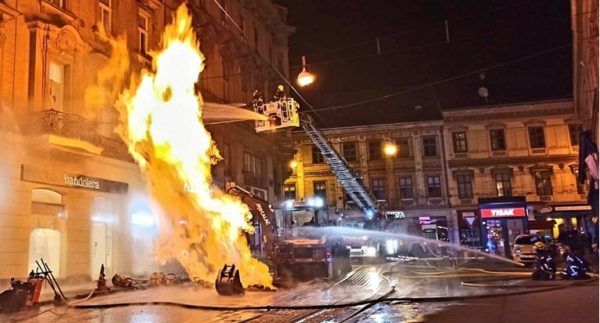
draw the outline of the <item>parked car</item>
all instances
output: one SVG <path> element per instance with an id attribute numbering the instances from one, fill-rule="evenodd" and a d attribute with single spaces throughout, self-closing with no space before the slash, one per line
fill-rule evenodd
<path id="1" fill-rule="evenodd" d="M 525 234 L 523 235 L 518 235 L 515 239 L 513 248 L 512 253 L 513 260 L 518 261 L 524 263 L 533 263 L 536 259 L 536 255 L 533 247 L 536 242 L 540 241 L 546 244 L 550 242 L 545 237 L 540 235 Z"/>

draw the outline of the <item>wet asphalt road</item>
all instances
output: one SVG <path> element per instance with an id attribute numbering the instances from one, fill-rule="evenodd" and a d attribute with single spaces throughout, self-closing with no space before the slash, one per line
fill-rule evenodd
<path id="1" fill-rule="evenodd" d="M 482 271 L 477 265 L 469 264 L 476 268 L 458 270 L 451 264 L 436 260 L 406 263 L 386 263 L 358 266 L 343 280 L 337 283 L 315 282 L 300 284 L 291 289 L 274 292 L 248 292 L 243 296 L 228 297 L 218 295 L 213 289 L 175 286 L 120 293 L 93 298 L 77 305 L 110 304 L 137 302 L 176 302 L 190 305 L 227 306 L 256 306 L 279 305 L 291 306 L 336 305 L 367 300 L 375 300 L 374 302 L 336 308 L 319 308 L 288 310 L 265 310 L 211 311 L 167 305 L 154 305 L 119 306 L 101 309 L 59 308 L 44 307 L 38 312 L 29 311 L 0 316 L 0 321 L 51 322 L 267 322 L 418 322 L 429 316 L 434 317 L 446 308 L 485 296 L 535 288 L 551 288 L 564 282 L 536 282 L 532 286 L 532 281 L 523 278 L 527 273 L 523 272 L 507 277 L 515 269 L 503 266 L 488 268 L 495 272 L 507 270 L 508 275 Z M 441 298 L 439 302 L 427 302 L 422 298 Z M 393 301 L 379 302 L 383 297 L 395 299 Z M 467 297 L 467 299 L 442 299 L 446 297 Z M 410 301 L 413 297 L 421 298 L 416 301 Z M 465 282 L 473 286 L 463 286 Z"/>

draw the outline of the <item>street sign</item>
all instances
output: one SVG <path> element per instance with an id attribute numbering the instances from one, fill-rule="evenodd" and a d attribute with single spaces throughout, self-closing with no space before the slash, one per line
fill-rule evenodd
<path id="1" fill-rule="evenodd" d="M 464 218 L 467 222 L 470 225 L 468 226 L 472 226 L 475 220 L 475 217 L 473 216 L 465 216 Z"/>

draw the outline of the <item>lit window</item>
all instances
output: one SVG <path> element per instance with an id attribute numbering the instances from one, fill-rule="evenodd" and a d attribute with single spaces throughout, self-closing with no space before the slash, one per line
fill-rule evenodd
<path id="1" fill-rule="evenodd" d="M 147 55 L 148 49 L 148 18 L 141 14 L 138 14 L 138 29 L 139 43 L 138 42 L 140 54 Z"/>
<path id="2" fill-rule="evenodd" d="M 288 184 L 284 185 L 284 199 L 287 200 L 295 200 L 296 198 L 296 185 L 294 184 Z"/>
<path id="3" fill-rule="evenodd" d="M 327 201 L 327 189 L 326 182 L 324 181 L 315 181 L 317 182 L 313 182 L 313 188 L 314 196 L 316 196 L 320 197 L 323 201 L 323 202 Z"/>
<path id="4" fill-rule="evenodd" d="M 503 197 L 504 196 L 512 196 L 512 190 L 510 177 L 510 173 L 497 173 L 494 175 L 496 186 L 497 192 L 497 196 Z"/>
<path id="5" fill-rule="evenodd" d="M 111 1 L 113 0 L 100 0 L 99 3 L 99 21 L 100 25 L 104 28 L 104 30 L 108 36 L 111 34 Z"/>
<path id="6" fill-rule="evenodd" d="M 528 130 L 529 134 L 530 146 L 532 148 L 545 148 L 546 146 L 544 132 L 544 128 L 540 126 L 535 126 L 537 127 L 529 127 Z"/>
<path id="7" fill-rule="evenodd" d="M 466 132 L 453 132 L 452 135 L 454 152 L 457 153 L 462 153 L 467 152 L 467 141 Z"/>

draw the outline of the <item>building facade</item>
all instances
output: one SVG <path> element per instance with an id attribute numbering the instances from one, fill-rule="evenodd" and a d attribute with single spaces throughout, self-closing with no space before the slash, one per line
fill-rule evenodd
<path id="1" fill-rule="evenodd" d="M 590 209 L 586 204 L 586 187 L 577 183 L 578 166 L 578 139 L 584 122 L 574 116 L 572 100 L 547 101 L 444 110 L 444 134 L 447 154 L 446 161 L 448 169 L 449 197 L 450 203 L 457 211 L 462 243 L 486 249 L 508 247 L 517 235 L 536 229 L 552 231 L 555 238 L 558 234 L 558 224 L 591 232 Z M 545 220 L 553 220 L 550 226 Z M 502 206 L 503 201 L 510 206 Z"/>
<path id="2" fill-rule="evenodd" d="M 421 231 L 432 225 L 449 228 L 450 240 L 454 240 L 455 217 L 448 205 L 448 195 L 444 163 L 443 124 L 440 119 L 424 122 L 405 123 L 335 128 L 327 128 L 322 131 L 333 146 L 359 175 L 364 183 L 386 212 L 389 218 L 397 218 L 397 229 L 403 233 L 413 230 Z M 318 196 L 324 200 L 329 220 L 341 221 L 345 217 L 362 216 L 353 203 L 346 195 L 317 148 L 305 134 L 296 132 L 293 136 L 296 152 L 292 176 L 285 181 L 284 192 L 286 198 L 298 201 L 305 201 Z M 394 144 L 397 148 L 396 154 L 386 155 L 384 147 L 388 144 Z"/>
<path id="3" fill-rule="evenodd" d="M 578 117 L 584 121 L 584 127 L 593 131 L 595 140 L 598 144 L 598 129 L 599 117 L 598 112 L 599 106 L 598 95 L 598 59 L 599 45 L 598 40 L 599 29 L 598 2 L 591 0 L 571 0 L 571 13 L 572 17 L 571 21 L 573 34 L 573 96 L 575 112 Z"/>
<path id="4" fill-rule="evenodd" d="M 97 82 L 98 73 L 109 61 L 112 49 L 100 30 L 114 36 L 126 35 L 130 65 L 125 78 L 128 83 L 129 74 L 151 64 L 150 52 L 158 47 L 163 29 L 181 1 L 131 0 L 66 1 L 62 0 L 26 0 L 22 1 L 3 1 L 0 5 L 0 99 L 1 104 L 0 145 L 6 153 L 0 156 L 0 230 L 3 240 L 0 250 L 0 279 L 25 276 L 39 258 L 44 258 L 59 278 L 97 277 L 101 263 L 105 265 L 107 276 L 115 273 L 136 274 L 150 273 L 159 269 L 153 257 L 158 227 L 155 206 L 148 196 L 138 167 L 128 155 L 127 148 L 114 132 L 118 117 L 111 100 L 91 110 L 85 90 L 94 85 L 107 86 Z M 208 102 L 248 102 L 251 87 L 275 83 L 271 66 L 284 66 L 280 72 L 287 76 L 287 37 L 292 30 L 285 25 L 285 10 L 266 1 L 248 3 L 244 1 L 224 1 L 220 3 L 248 35 L 242 39 L 231 22 L 225 22 L 214 1 L 188 1 L 207 62 L 199 87 Z M 226 181 L 233 181 L 271 200 L 277 199 L 282 187 L 283 162 L 290 159 L 278 145 L 276 136 L 257 135 L 248 123 L 209 126 L 225 158 L 214 170 L 216 184 L 223 187 Z M 251 64 L 244 68 L 246 60 L 261 62 L 262 70 Z M 110 85 L 106 92 L 121 90 Z M 242 75 L 247 81 L 244 88 Z M 112 77 L 109 83 L 117 83 Z"/>

